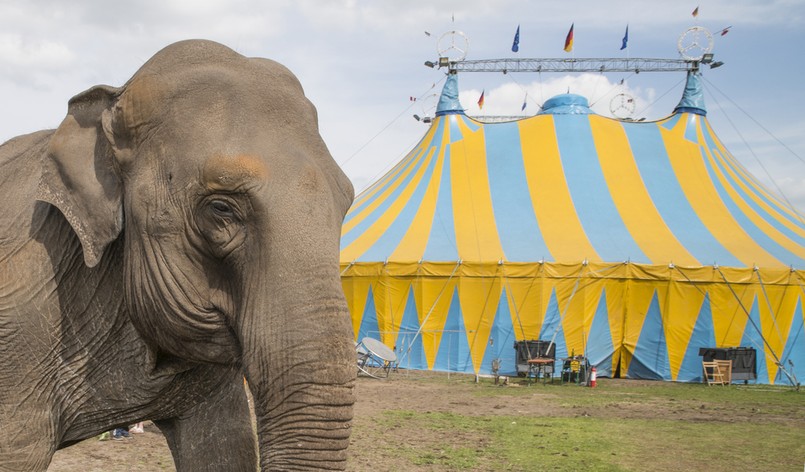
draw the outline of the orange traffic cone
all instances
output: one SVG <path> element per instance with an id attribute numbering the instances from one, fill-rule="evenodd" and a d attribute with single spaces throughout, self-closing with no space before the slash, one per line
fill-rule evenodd
<path id="1" fill-rule="evenodd" d="M 596 387 L 596 380 L 597 378 L 596 369 L 594 366 L 591 368 L 590 387 Z"/>

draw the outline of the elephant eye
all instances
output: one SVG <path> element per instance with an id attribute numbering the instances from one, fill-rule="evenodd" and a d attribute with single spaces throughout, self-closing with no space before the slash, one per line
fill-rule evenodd
<path id="1" fill-rule="evenodd" d="M 220 200 L 213 200 L 210 204 L 211 207 L 216 214 L 227 217 L 233 216 L 234 212 L 232 206 L 228 203 L 224 201 Z"/>

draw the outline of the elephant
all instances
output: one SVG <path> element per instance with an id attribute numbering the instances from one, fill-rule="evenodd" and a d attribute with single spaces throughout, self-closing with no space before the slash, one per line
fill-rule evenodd
<path id="1" fill-rule="evenodd" d="M 164 434 L 178 471 L 344 470 L 352 425 L 356 370 L 353 334 L 339 275 L 339 239 L 344 216 L 354 197 L 353 187 L 330 154 L 319 133 L 317 112 L 288 68 L 266 58 L 248 58 L 220 44 L 202 39 L 173 43 L 155 54 L 121 87 L 97 85 L 69 100 L 66 117 L 57 128 L 16 137 L 0 146 L 0 348 L 0 471 L 45 471 L 55 451 L 122 425 L 151 419 Z"/>

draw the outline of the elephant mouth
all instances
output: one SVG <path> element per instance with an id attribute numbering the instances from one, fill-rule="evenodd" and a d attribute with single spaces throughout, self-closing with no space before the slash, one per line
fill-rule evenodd
<path id="1" fill-rule="evenodd" d="M 194 362 L 231 365 L 241 358 L 241 344 L 238 335 L 229 321 L 228 311 L 221 306 L 213 304 L 196 305 L 183 296 L 180 304 L 176 297 L 170 298 L 147 295 L 154 291 L 140 290 L 132 297 L 133 305 L 131 313 L 132 322 L 143 337 L 152 344 L 158 351 L 180 359 Z"/>

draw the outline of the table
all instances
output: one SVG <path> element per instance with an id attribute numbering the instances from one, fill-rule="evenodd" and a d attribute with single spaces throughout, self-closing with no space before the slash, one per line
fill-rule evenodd
<path id="1" fill-rule="evenodd" d="M 396 368 L 397 355 L 393 350 L 389 348 L 379 340 L 369 337 L 365 337 L 356 346 L 358 374 L 362 373 L 374 378 L 386 378 L 391 370 Z"/>
<path id="2" fill-rule="evenodd" d="M 532 373 L 536 379 L 542 378 L 544 384 L 548 376 L 551 378 L 551 382 L 553 382 L 553 369 L 555 361 L 553 358 L 534 358 L 528 360 L 527 363 L 529 367 L 528 376 L 530 380 Z"/>

